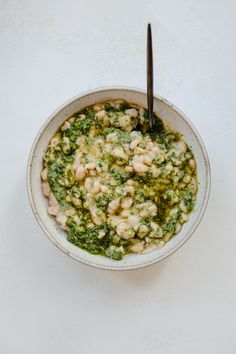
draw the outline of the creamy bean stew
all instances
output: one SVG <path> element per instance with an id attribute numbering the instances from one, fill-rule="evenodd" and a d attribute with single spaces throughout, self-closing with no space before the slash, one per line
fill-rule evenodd
<path id="1" fill-rule="evenodd" d="M 157 132 L 149 135 L 147 111 L 143 107 L 121 100 L 96 104 L 76 113 L 65 122 L 51 139 L 44 156 L 44 166 L 41 174 L 43 194 L 49 199 L 48 213 L 56 218 L 57 223 L 67 232 L 67 238 L 69 242 L 93 254 L 106 256 L 116 260 L 121 260 L 126 253 L 145 253 L 162 247 L 175 235 L 179 233 L 184 223 L 188 221 L 189 215 L 194 207 L 197 190 L 197 181 L 196 164 L 192 151 L 180 134 L 165 126 L 161 120 L 155 115 Z"/>

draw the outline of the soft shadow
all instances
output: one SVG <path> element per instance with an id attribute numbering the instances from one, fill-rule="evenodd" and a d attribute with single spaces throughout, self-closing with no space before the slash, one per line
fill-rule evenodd
<path id="1" fill-rule="evenodd" d="M 142 269 L 129 271 L 109 271 L 97 269 L 81 264 L 62 253 L 49 241 L 37 223 L 34 217 L 29 204 L 24 178 L 23 177 L 17 181 L 17 185 L 12 189 L 12 193 L 9 197 L 11 207 L 6 211 L 5 220 L 9 227 L 9 239 L 8 241 L 14 261 L 26 277 L 28 275 L 32 277 L 33 271 L 40 282 L 40 276 L 49 284 L 53 277 L 54 282 L 66 282 L 67 286 L 73 285 L 79 291 L 80 286 L 88 287 L 92 290 L 104 292 L 110 291 L 111 285 L 119 293 L 118 289 L 123 285 L 131 289 L 147 287 L 151 284 L 155 283 L 165 268 L 167 262 L 163 262 Z"/>
<path id="2" fill-rule="evenodd" d="M 12 258 L 23 271 L 27 272 L 33 265 L 38 266 L 42 266 L 42 258 L 45 262 L 50 253 L 50 248 L 47 247 L 46 238 L 42 241 L 43 232 L 41 230 L 33 216 L 28 198 L 25 179 L 21 176 L 16 185 L 12 189 L 12 193 L 8 196 L 9 202 L 9 209 L 6 209 L 5 216 L 5 222 L 8 226 L 9 235 L 7 241 L 12 253 Z"/>

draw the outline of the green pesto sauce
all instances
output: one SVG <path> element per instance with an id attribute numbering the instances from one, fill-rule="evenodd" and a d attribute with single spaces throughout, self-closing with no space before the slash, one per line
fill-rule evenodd
<path id="1" fill-rule="evenodd" d="M 64 131 L 59 130 L 56 134 L 59 141 L 56 146 L 49 146 L 45 154 L 45 163 L 48 169 L 48 180 L 51 190 L 63 211 L 73 210 L 73 215 L 68 215 L 66 224 L 68 241 L 81 248 L 93 254 L 106 256 L 116 260 L 121 260 L 125 254 L 129 253 L 133 244 L 138 240 L 144 242 L 145 238 L 138 236 L 138 230 L 133 229 L 134 237 L 130 239 L 124 239 L 117 235 L 116 228 L 112 227 L 110 221 L 97 225 L 92 221 L 91 214 L 86 207 L 88 192 L 76 178 L 75 172 L 71 167 L 75 158 L 76 150 L 81 148 L 77 142 L 79 137 L 86 137 L 83 143 L 85 148 L 92 149 L 94 142 L 94 138 L 100 137 L 105 140 L 109 134 L 115 134 L 117 139 L 113 146 L 128 146 L 132 140 L 131 133 L 118 126 L 120 117 L 125 114 L 126 109 L 132 108 L 132 104 L 126 102 L 116 107 L 110 102 L 106 102 L 103 107 L 110 120 L 110 126 L 106 127 L 99 121 L 93 108 L 89 107 L 73 115 L 74 121 L 70 123 L 70 127 Z M 99 147 L 104 156 L 98 162 L 100 173 L 109 189 L 94 198 L 98 217 L 106 215 L 109 203 L 115 198 L 124 198 L 124 187 L 129 179 L 135 182 L 135 189 L 133 197 L 133 205 L 150 202 L 156 205 L 156 213 L 141 218 L 140 224 L 145 225 L 150 231 L 152 223 L 158 224 L 162 231 L 162 240 L 168 232 L 174 237 L 176 225 L 181 222 L 180 202 L 183 202 L 188 214 L 193 210 L 196 197 L 196 191 L 191 190 L 190 185 L 182 182 L 187 173 L 191 178 L 196 175 L 196 168 L 190 169 L 189 160 L 194 158 L 192 151 L 188 148 L 181 156 L 181 163 L 178 167 L 178 181 L 175 180 L 174 172 L 166 176 L 167 172 L 166 168 L 167 162 L 175 164 L 176 160 L 175 151 L 161 162 L 159 157 L 155 159 L 144 175 L 140 175 L 134 171 L 126 171 L 129 161 L 119 165 L 119 161 L 122 162 L 122 157 L 114 157 L 108 152 Z M 173 144 L 180 141 L 182 137 L 176 132 L 166 130 L 162 121 L 156 117 L 156 124 L 159 132 L 152 138 L 166 154 L 173 148 Z M 142 137 L 149 137 L 147 130 L 148 119 L 146 109 L 144 115 L 132 118 L 133 126 L 132 131 L 138 131 L 142 133 Z M 84 152 L 82 158 L 85 163 L 89 163 L 91 159 L 90 152 Z M 159 169 L 161 174 L 157 177 L 153 177 L 152 166 Z M 138 144 L 141 149 L 145 149 L 147 144 L 145 139 Z M 147 235 L 152 241 L 157 242 L 154 236 Z M 169 214 L 173 207 L 177 209 L 176 213 Z M 91 129 L 95 129 L 94 137 L 91 137 Z M 176 189 L 178 202 L 174 202 Z M 81 114 L 86 116 L 81 120 Z"/>

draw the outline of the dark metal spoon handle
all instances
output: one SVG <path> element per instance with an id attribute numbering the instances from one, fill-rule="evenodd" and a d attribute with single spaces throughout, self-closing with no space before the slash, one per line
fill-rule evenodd
<path id="1" fill-rule="evenodd" d="M 147 103 L 148 109 L 149 127 L 151 131 L 153 128 L 153 62 L 152 43 L 152 38 L 151 25 L 149 22 L 147 30 Z"/>

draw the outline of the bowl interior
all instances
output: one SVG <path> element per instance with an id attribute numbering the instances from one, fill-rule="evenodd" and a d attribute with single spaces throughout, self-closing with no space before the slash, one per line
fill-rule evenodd
<path id="1" fill-rule="evenodd" d="M 29 160 L 28 173 L 28 190 L 31 204 L 35 215 L 39 223 L 47 235 L 54 244 L 64 252 L 73 258 L 87 264 L 101 268 L 118 270 L 140 268 L 151 264 L 161 260 L 171 254 L 183 244 L 190 236 L 202 218 L 207 203 L 210 186 L 210 174 L 209 163 L 206 151 L 202 141 L 196 130 L 184 114 L 171 104 L 162 98 L 158 96 L 154 98 L 154 110 L 166 125 L 168 124 L 184 136 L 185 141 L 192 149 L 197 163 L 198 179 L 198 191 L 195 211 L 191 214 L 188 222 L 184 224 L 182 230 L 165 245 L 162 249 L 154 251 L 150 253 L 137 255 L 135 254 L 126 255 L 122 261 L 115 261 L 105 257 L 92 255 L 68 242 L 66 238 L 66 233 L 59 226 L 53 218 L 49 216 L 47 212 L 48 200 L 42 195 L 40 175 L 42 167 L 42 158 L 51 137 L 62 123 L 69 117 L 76 112 L 84 108 L 97 102 L 112 99 L 123 99 L 146 107 L 146 93 L 135 89 L 112 88 L 102 89 L 103 90 L 92 91 L 86 94 L 76 97 L 52 114 L 40 130 L 34 142 Z"/>

